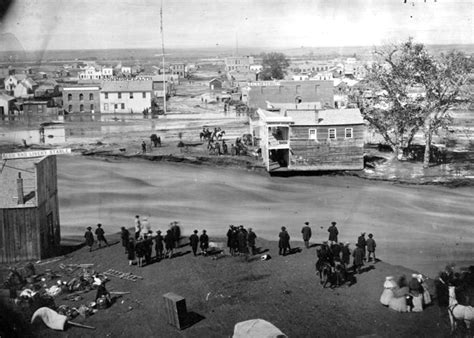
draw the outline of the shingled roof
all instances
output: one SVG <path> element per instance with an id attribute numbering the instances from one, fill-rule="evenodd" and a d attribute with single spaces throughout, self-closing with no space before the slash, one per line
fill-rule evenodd
<path id="1" fill-rule="evenodd" d="M 128 80 L 124 81 L 102 81 L 102 92 L 143 92 L 152 91 L 152 80 Z"/>

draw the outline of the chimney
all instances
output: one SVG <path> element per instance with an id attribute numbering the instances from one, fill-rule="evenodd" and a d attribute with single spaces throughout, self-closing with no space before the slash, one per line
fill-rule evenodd
<path id="1" fill-rule="evenodd" d="M 18 173 L 17 186 L 18 201 L 17 204 L 24 204 L 23 184 L 23 180 L 21 176 L 21 173 Z"/>

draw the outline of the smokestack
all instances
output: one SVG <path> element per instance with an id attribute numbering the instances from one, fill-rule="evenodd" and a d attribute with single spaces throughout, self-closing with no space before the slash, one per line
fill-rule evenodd
<path id="1" fill-rule="evenodd" d="M 17 186 L 17 190 L 18 200 L 17 204 L 24 204 L 23 184 L 23 180 L 21 176 L 21 173 L 18 173 Z"/>

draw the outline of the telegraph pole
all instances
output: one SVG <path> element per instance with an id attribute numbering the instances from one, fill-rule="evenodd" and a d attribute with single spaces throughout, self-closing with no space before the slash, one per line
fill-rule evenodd
<path id="1" fill-rule="evenodd" d="M 160 14 L 160 27 L 161 37 L 162 53 L 162 57 L 163 77 L 163 106 L 164 114 L 166 114 L 166 84 L 165 57 L 164 42 L 163 21 L 163 0 L 161 1 Z"/>

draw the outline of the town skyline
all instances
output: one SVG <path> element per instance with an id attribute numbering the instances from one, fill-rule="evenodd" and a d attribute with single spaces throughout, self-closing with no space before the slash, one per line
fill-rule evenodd
<path id="1" fill-rule="evenodd" d="M 165 1 L 163 7 L 164 42 L 167 48 L 178 49 L 193 48 L 214 48 L 218 53 L 220 49 L 238 48 L 287 48 L 310 47 L 375 46 L 406 40 L 410 37 L 421 43 L 442 45 L 451 44 L 472 44 L 472 14 L 473 6 L 470 1 L 459 0 L 454 2 L 413 0 L 406 3 L 400 0 L 365 1 L 359 0 L 350 1 L 340 0 L 328 3 L 321 1 L 236 1 L 232 0 L 220 1 Z M 152 49 L 161 47 L 160 26 L 160 1 L 145 0 L 136 2 L 106 0 L 98 4 L 89 0 L 75 0 L 72 6 L 59 0 L 35 1 L 15 1 L 0 23 L 1 49 L 26 51 L 92 49 Z"/>

